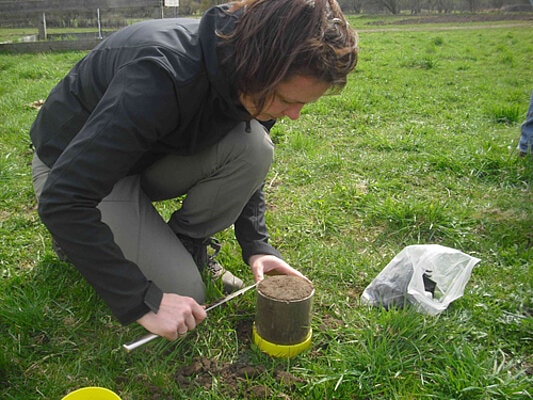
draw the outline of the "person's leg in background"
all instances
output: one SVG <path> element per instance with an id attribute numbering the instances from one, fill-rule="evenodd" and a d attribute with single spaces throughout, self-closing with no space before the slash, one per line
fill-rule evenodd
<path id="1" fill-rule="evenodd" d="M 518 146 L 519 154 L 523 157 L 528 154 L 533 155 L 533 91 L 532 93 L 526 119 L 521 126 L 521 133 Z"/>

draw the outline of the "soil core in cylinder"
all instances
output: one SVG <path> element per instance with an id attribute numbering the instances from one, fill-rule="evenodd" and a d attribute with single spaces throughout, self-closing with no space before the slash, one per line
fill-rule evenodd
<path id="1" fill-rule="evenodd" d="M 257 288 L 256 317 L 255 325 L 258 335 L 264 340 L 277 345 L 292 345 L 301 343 L 309 337 L 310 331 L 312 299 L 314 294 L 313 285 L 304 279 L 294 276 L 278 275 L 267 278 L 260 283 Z"/>

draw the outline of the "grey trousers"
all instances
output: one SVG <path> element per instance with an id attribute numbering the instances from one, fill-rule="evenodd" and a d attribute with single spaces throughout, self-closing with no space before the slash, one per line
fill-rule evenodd
<path id="1" fill-rule="evenodd" d="M 176 236 L 175 231 L 196 238 L 205 238 L 232 225 L 238 217 L 251 196 L 262 185 L 273 159 L 273 145 L 266 130 L 256 121 L 251 122 L 251 132 L 246 132 L 244 123 L 240 124 L 217 144 L 197 154 L 190 156 L 166 156 L 149 167 L 140 175 L 128 176 L 117 183 L 110 194 L 98 205 L 103 220 L 113 232 L 115 241 L 128 259 L 136 263 L 144 274 L 164 291 L 192 297 L 201 303 L 205 301 L 205 287 L 200 274 L 191 256 Z M 185 196 L 181 207 L 173 218 L 173 230 L 166 224 L 151 202 L 175 198 L 179 196 Z M 39 199 L 50 170 L 35 154 L 32 169 L 34 190 Z"/>

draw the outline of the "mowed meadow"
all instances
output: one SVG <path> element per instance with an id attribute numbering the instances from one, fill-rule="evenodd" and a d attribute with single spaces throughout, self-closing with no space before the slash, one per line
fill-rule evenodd
<path id="1" fill-rule="evenodd" d="M 38 218 L 31 183 L 29 130 L 40 102 L 84 52 L 0 55 L 0 398 L 5 399 L 58 399 L 83 386 L 103 386 L 115 391 L 123 400 L 144 399 L 522 399 L 533 398 L 533 157 L 518 158 L 516 147 L 533 86 L 533 21 L 465 24 L 367 25 L 381 18 L 349 18 L 360 34 L 360 61 L 342 94 L 327 96 L 305 108 L 299 121 L 282 120 L 270 132 L 276 145 L 275 161 L 265 184 L 271 239 L 289 263 L 304 272 L 315 284 L 312 348 L 291 360 L 273 358 L 260 352 L 250 340 L 255 308 L 253 291 L 211 312 L 207 320 L 185 338 L 173 343 L 160 339 L 127 354 L 121 345 L 145 334 L 140 326 L 121 326 L 72 265 L 58 261 L 51 248 L 51 239 Z M 441 314 L 432 318 L 410 308 L 386 310 L 364 306 L 359 299 L 365 287 L 407 245 L 432 243 L 452 247 L 482 260 L 474 269 L 463 296 Z M 217 235 L 224 245 L 219 261 L 250 284 L 253 278 L 243 262 L 231 228 Z M 166 218 L 179 204 L 179 200 L 156 204 Z M 213 286 L 210 301 L 220 296 Z"/>

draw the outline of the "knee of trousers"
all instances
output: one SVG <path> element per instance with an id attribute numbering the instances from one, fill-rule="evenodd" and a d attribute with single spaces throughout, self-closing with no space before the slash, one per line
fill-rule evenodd
<path id="1" fill-rule="evenodd" d="M 250 122 L 250 131 L 240 131 L 238 140 L 234 143 L 232 151 L 239 151 L 239 159 L 246 164 L 248 170 L 251 172 L 264 177 L 267 173 L 272 163 L 274 154 L 274 146 L 272 141 L 266 128 L 257 121 L 254 120 Z"/>

